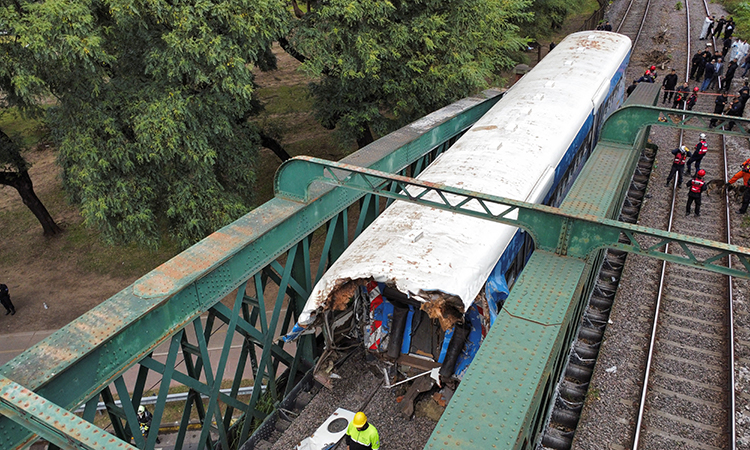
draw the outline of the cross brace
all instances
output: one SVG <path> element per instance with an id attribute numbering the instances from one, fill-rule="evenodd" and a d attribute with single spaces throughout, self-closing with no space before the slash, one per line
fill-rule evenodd
<path id="1" fill-rule="evenodd" d="M 134 448 L 111 434 L 104 431 L 79 417 L 7 378 L 0 376 L 0 413 L 48 440 L 59 447 L 67 449 L 104 450 L 121 450 Z"/>
<path id="2" fill-rule="evenodd" d="M 637 105 L 626 105 L 613 112 L 606 120 L 602 130 L 600 140 L 625 144 L 632 144 L 637 135 L 637 131 L 645 126 L 656 125 L 679 129 L 738 136 L 750 138 L 750 119 L 739 117 L 680 110 L 675 109 L 635 104 Z M 721 129 L 719 121 L 723 121 L 725 125 L 729 122 L 734 122 L 738 126 L 732 130 Z M 711 120 L 717 120 L 717 125 L 712 127 Z"/>
<path id="3" fill-rule="evenodd" d="M 306 203 L 309 199 L 308 193 L 311 183 L 318 182 L 373 193 L 380 196 L 419 204 L 523 228 L 533 236 L 536 247 L 562 255 L 584 259 L 597 249 L 610 248 L 704 269 L 726 275 L 750 278 L 750 249 L 738 246 L 588 215 L 572 214 L 557 208 L 514 200 L 387 173 L 342 163 L 333 162 L 313 157 L 301 156 L 287 161 L 277 171 L 275 182 L 276 195 L 291 200 Z M 721 264 L 724 257 L 734 257 L 741 263 L 732 268 Z M 672 244 L 683 250 L 678 254 L 670 254 L 663 251 L 667 244 Z M 619 242 L 621 232 L 628 238 L 628 243 Z"/>

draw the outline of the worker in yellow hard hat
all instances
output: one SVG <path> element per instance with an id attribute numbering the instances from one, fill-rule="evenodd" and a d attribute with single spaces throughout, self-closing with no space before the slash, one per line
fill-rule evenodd
<path id="1" fill-rule="evenodd" d="M 380 443 L 377 429 L 371 424 L 368 423 L 366 415 L 361 411 L 356 413 L 353 420 L 349 423 L 346 434 L 346 442 L 349 450 L 376 450 L 380 448 Z"/>

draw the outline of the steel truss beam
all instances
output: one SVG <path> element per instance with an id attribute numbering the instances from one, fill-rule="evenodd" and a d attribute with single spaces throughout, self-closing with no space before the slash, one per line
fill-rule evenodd
<path id="1" fill-rule="evenodd" d="M 632 145 L 639 129 L 653 124 L 677 129 L 737 136 L 750 138 L 750 119 L 689 111 L 681 111 L 669 108 L 663 108 L 645 105 L 625 105 L 611 114 L 605 123 L 601 134 L 600 141 Z M 736 122 L 737 128 L 731 131 L 720 129 L 721 122 L 731 122 Z M 717 125 L 711 128 L 711 120 L 717 120 Z"/>
<path id="2" fill-rule="evenodd" d="M 277 172 L 275 182 L 276 196 L 307 203 L 309 189 L 315 181 L 436 208 L 523 228 L 531 234 L 537 247 L 558 254 L 585 259 L 597 249 L 612 248 L 707 270 L 727 275 L 750 278 L 750 249 L 742 247 L 593 216 L 572 214 L 557 208 L 518 201 L 373 170 L 311 157 L 302 156 L 286 161 Z M 664 246 L 671 243 L 680 247 L 685 255 L 663 253 Z M 737 268 L 730 268 L 719 263 L 726 257 L 734 257 L 742 264 Z M 629 243 L 618 242 L 621 233 L 628 237 Z"/>
<path id="3" fill-rule="evenodd" d="M 83 422 L 74 415 L 70 426 L 55 428 L 58 417 L 50 414 L 29 419 L 15 406 L 0 401 L 0 449 L 22 449 L 38 435 L 63 448 L 90 448 L 69 443 L 96 439 L 103 430 L 92 425 L 100 396 L 105 403 L 114 434 L 105 434 L 126 447 L 132 436 L 139 448 L 154 449 L 156 432 L 145 442 L 136 426 L 135 412 L 145 391 L 159 387 L 152 428 L 159 427 L 165 407 L 168 388 L 173 381 L 190 389 L 178 433 L 178 448 L 182 444 L 193 411 L 205 426 L 199 439 L 205 448 L 245 441 L 254 422 L 259 424 L 269 413 L 261 407 L 262 383 L 267 384 L 270 405 L 286 392 L 278 392 L 275 384 L 282 371 L 290 373 L 286 393 L 293 387 L 293 380 L 316 357 L 311 336 L 303 336 L 293 351 L 276 341 L 277 336 L 289 332 L 312 286 L 313 274 L 321 275 L 380 211 L 381 204 L 374 195 L 327 187 L 315 193 L 315 201 L 308 205 L 275 198 L 177 256 L 0 368 L 0 376 L 9 381 L 2 386 L 2 393 L 10 398 L 27 398 L 31 408 L 37 403 L 72 410 L 85 403 Z M 466 98 L 397 131 L 344 159 L 350 163 L 415 176 L 498 101 L 501 92 L 489 91 L 482 97 Z M 233 378 L 231 395 L 220 394 L 219 387 L 226 373 L 231 336 L 243 336 L 241 352 Z M 249 401 L 236 398 L 247 362 L 252 369 L 255 388 Z M 212 334 L 226 326 L 227 333 L 218 356 L 207 351 Z M 123 376 L 134 364 L 139 367 L 135 386 L 127 386 Z M 151 356 L 159 345 L 168 345 L 167 361 L 158 361 Z M 154 386 L 147 386 L 147 375 L 156 373 L 162 380 Z M 242 411 L 244 419 L 232 425 L 233 411 Z M 120 406 L 115 405 L 112 385 L 122 401 Z M 206 405 L 200 400 L 200 393 L 211 396 Z M 228 307 L 221 301 L 228 298 L 233 300 Z M 317 270 L 312 270 L 311 261 L 317 260 Z"/>
<path id="4" fill-rule="evenodd" d="M 9 418 L 40 435 L 44 435 L 52 444 L 65 449 L 98 450 L 113 450 L 132 449 L 133 447 L 117 439 L 110 434 L 92 425 L 78 416 L 4 377 L 0 376 L 0 405 L 5 416 Z"/>

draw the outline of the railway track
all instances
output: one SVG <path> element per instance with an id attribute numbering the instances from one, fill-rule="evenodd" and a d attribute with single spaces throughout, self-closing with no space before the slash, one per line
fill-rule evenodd
<path id="1" fill-rule="evenodd" d="M 584 405 L 602 340 L 613 304 L 626 257 L 625 252 L 609 250 L 605 257 L 599 272 L 596 285 L 580 323 L 578 335 L 571 349 L 566 369 L 557 386 L 557 391 L 549 421 L 541 439 L 541 449 L 567 450 L 571 448 Z M 621 211 L 620 220 L 636 224 L 656 155 L 652 149 L 644 149 L 642 153 Z M 630 37 L 635 48 L 648 16 L 651 0 L 643 1 L 631 0 L 621 21 L 615 31 Z"/>
<path id="2" fill-rule="evenodd" d="M 735 448 L 732 309 L 730 289 L 731 281 L 725 276 L 664 262 L 661 271 L 638 416 L 632 448 L 674 448 L 680 446 L 723 449 Z M 687 186 L 675 183 L 672 187 L 672 198 L 667 230 L 727 243 L 729 232 L 728 202 L 726 196 L 716 194 L 702 205 L 701 212 L 704 217 L 723 218 L 719 220 L 700 220 L 695 213 L 686 215 L 685 207 Z M 712 135 L 708 141 L 713 150 L 703 160 L 701 167 L 707 174 L 706 180 L 720 178 L 726 180 L 726 147 L 722 135 Z M 679 144 L 686 140 L 690 149 L 698 142 L 697 132 L 684 136 L 680 133 Z M 683 253 L 681 248 L 667 247 L 668 253 Z M 707 4 L 703 3 L 703 12 L 708 12 Z"/>
<path id="3" fill-rule="evenodd" d="M 633 47 L 636 47 L 638 40 L 641 35 L 645 21 L 648 15 L 649 8 L 651 4 L 651 0 L 644 1 L 642 0 L 631 0 L 622 19 L 617 27 L 614 31 L 618 33 L 623 34 L 631 38 L 633 42 Z"/>
<path id="4" fill-rule="evenodd" d="M 733 448 L 733 410 L 730 406 L 732 390 L 731 321 L 729 317 L 727 279 L 723 276 L 696 269 L 668 263 L 663 268 L 657 300 L 645 381 L 633 448 L 673 448 L 682 445 L 704 448 Z M 726 241 L 726 223 L 707 221 L 698 222 L 693 214 L 685 216 L 684 205 L 686 188 L 675 189 L 672 213 L 673 231 L 719 241 Z M 722 217 L 726 211 L 726 203 L 718 195 L 703 204 L 702 215 L 710 217 Z M 723 156 L 719 150 L 704 158 L 703 166 L 709 173 L 717 171 L 723 164 Z M 681 253 L 680 249 L 669 248 L 669 253 Z"/>
<path id="5" fill-rule="evenodd" d="M 731 281 L 727 277 L 673 264 L 662 264 L 659 282 L 652 292 L 657 304 L 653 310 L 641 309 L 641 321 L 653 319 L 648 355 L 644 356 L 646 371 L 628 381 L 642 387 L 640 399 L 625 399 L 639 411 L 632 417 L 613 418 L 625 432 L 618 444 L 632 444 L 632 448 L 735 448 L 733 327 Z M 595 341 L 596 353 L 580 352 L 588 346 L 593 332 L 602 333 L 620 280 L 624 256 L 610 252 L 601 270 L 598 283 L 581 326 L 578 342 L 572 350 L 567 373 L 558 387 L 559 394 L 542 444 L 544 448 L 567 449 L 574 433 L 585 396 L 575 396 L 575 392 L 588 389 L 599 342 Z M 728 199 L 716 193 L 708 199 L 705 194 L 701 213 L 705 219 L 685 215 L 686 190 L 684 177 L 682 186 L 672 185 L 672 197 L 668 227 L 672 231 L 723 242 L 729 239 Z M 637 219 L 653 161 L 644 151 L 619 220 L 635 223 Z M 635 49 L 648 15 L 650 3 L 636 4 L 632 1 L 616 31 L 631 36 Z M 709 137 L 710 153 L 701 162 L 708 175 L 705 179 L 726 178 L 725 142 L 720 134 Z M 698 141 L 698 132 L 675 135 L 678 144 L 661 151 L 666 152 L 684 143 L 691 149 Z M 691 38 L 687 35 L 684 79 L 688 79 Z M 693 16 L 702 18 L 708 10 L 705 1 Z M 714 103 L 704 98 L 701 109 L 711 112 Z M 686 2 L 687 31 L 690 35 L 690 2 Z M 641 341 L 649 342 L 648 332 L 643 326 Z M 666 250 L 681 253 L 681 248 Z M 705 217 L 718 218 L 723 220 L 706 220 Z M 670 189 L 660 185 L 655 189 Z"/>

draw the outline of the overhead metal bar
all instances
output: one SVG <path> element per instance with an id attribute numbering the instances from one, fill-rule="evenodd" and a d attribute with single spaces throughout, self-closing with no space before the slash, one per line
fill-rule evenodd
<path id="1" fill-rule="evenodd" d="M 632 145 L 640 129 L 649 125 L 656 125 L 686 130 L 737 136 L 750 138 L 750 119 L 690 111 L 685 111 L 646 105 L 625 105 L 610 115 L 603 126 L 600 141 Z M 728 122 L 735 122 L 736 128 L 729 130 L 721 129 L 719 121 Z M 716 125 L 712 128 L 710 120 L 716 120 Z"/>
<path id="2" fill-rule="evenodd" d="M 728 275 L 750 278 L 750 249 L 738 246 L 592 216 L 572 214 L 561 209 L 494 196 L 337 162 L 303 156 L 288 160 L 277 171 L 275 182 L 276 196 L 306 203 L 309 199 L 308 191 L 315 181 L 375 194 L 385 197 L 424 205 L 523 228 L 531 234 L 537 247 L 554 253 L 585 259 L 596 249 L 613 248 Z M 736 257 L 741 264 L 736 269 L 718 264 L 724 257 Z M 661 251 L 670 242 L 682 249 L 684 254 L 668 254 Z M 621 232 L 628 237 L 629 243 L 619 242 Z"/>

